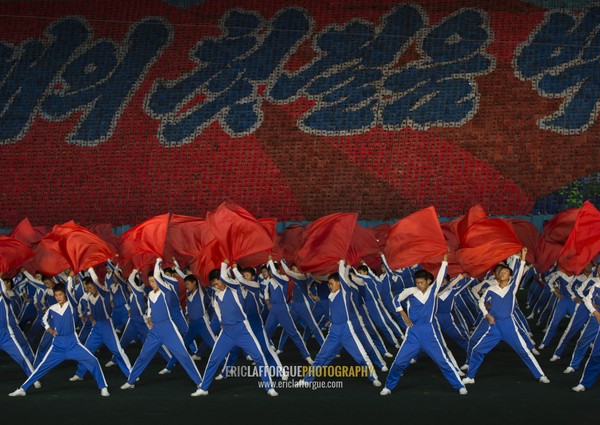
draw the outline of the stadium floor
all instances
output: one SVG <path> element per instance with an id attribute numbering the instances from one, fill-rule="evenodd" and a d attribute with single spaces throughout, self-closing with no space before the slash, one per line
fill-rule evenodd
<path id="1" fill-rule="evenodd" d="M 448 384 L 432 361 L 424 355 L 408 369 L 391 395 L 382 397 L 366 378 L 343 378 L 343 388 L 329 389 L 278 389 L 279 397 L 269 397 L 258 387 L 258 378 L 230 378 L 213 382 L 208 397 L 189 397 L 196 388 L 179 365 L 169 375 L 157 375 L 164 366 L 163 358 L 156 357 L 142 375 L 135 389 L 125 391 L 118 388 L 126 380 L 117 367 L 103 368 L 109 386 L 110 398 L 101 397 L 89 373 L 83 381 L 71 382 L 67 379 L 75 373 L 75 362 L 65 362 L 44 377 L 42 389 L 30 389 L 26 397 L 9 398 L 7 394 L 17 388 L 24 379 L 23 372 L 4 352 L 0 353 L 0 417 L 5 425 L 19 419 L 31 423 L 63 424 L 130 423 L 193 423 L 201 421 L 208 424 L 241 422 L 248 423 L 329 423 L 363 423 L 369 425 L 386 421 L 401 423 L 418 420 L 420 424 L 446 422 L 450 423 L 513 424 L 573 424 L 585 420 L 596 420 L 600 411 L 600 389 L 593 389 L 577 394 L 570 389 L 579 381 L 581 371 L 566 375 L 561 372 L 568 364 L 573 344 L 565 357 L 557 362 L 548 362 L 556 341 L 537 358 L 552 383 L 545 385 L 537 382 L 512 350 L 502 343 L 487 355 L 473 385 L 468 385 L 469 395 L 461 396 Z M 289 340 L 281 357 L 283 365 L 303 364 L 300 354 Z M 333 364 L 350 365 L 356 364 L 345 351 Z M 103 366 L 109 360 L 110 354 L 103 348 L 97 354 Z M 133 362 L 139 350 L 139 344 L 126 348 Z M 202 374 L 208 357 L 207 351 L 197 364 Z M 314 357 L 318 350 L 315 341 L 311 340 L 308 347 Z M 532 324 L 536 342 L 541 341 L 541 330 Z M 451 345 L 459 365 L 464 359 L 457 348 Z M 379 372 L 380 381 L 385 382 L 386 373 Z M 237 364 L 251 364 L 245 360 L 239 360 Z"/>

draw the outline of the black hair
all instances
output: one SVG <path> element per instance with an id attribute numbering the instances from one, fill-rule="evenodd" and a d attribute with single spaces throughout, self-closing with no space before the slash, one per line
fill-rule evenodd
<path id="1" fill-rule="evenodd" d="M 415 280 L 420 278 L 422 279 L 434 281 L 434 277 L 429 271 L 422 269 L 417 271 L 414 274 L 414 278 Z"/>
<path id="2" fill-rule="evenodd" d="M 509 267 L 506 265 L 500 265 L 500 267 L 498 269 L 499 272 L 501 269 L 506 269 L 508 270 L 511 277 L 513 276 L 513 270 Z"/>
<path id="3" fill-rule="evenodd" d="M 56 292 L 62 292 L 66 294 L 66 288 L 65 284 L 61 283 L 58 283 L 54 286 L 53 291 Z"/>
<path id="4" fill-rule="evenodd" d="M 338 282 L 340 282 L 340 277 L 339 273 L 335 272 L 337 273 L 333 273 L 328 276 L 328 280 L 330 279 L 334 280 Z"/>
<path id="5" fill-rule="evenodd" d="M 364 265 L 359 266 L 357 269 L 357 271 L 362 272 L 363 272 L 363 271 L 368 273 L 370 269 L 369 268 L 369 267 L 363 264 Z"/>
<path id="6" fill-rule="evenodd" d="M 242 273 L 250 273 L 254 278 L 256 275 L 256 270 L 252 267 L 245 267 L 247 268 L 243 268 Z"/>
<path id="7" fill-rule="evenodd" d="M 196 284 L 196 285 L 198 284 L 198 280 L 195 275 L 191 274 L 189 274 L 184 278 L 184 282 L 188 281 Z"/>
<path id="8" fill-rule="evenodd" d="M 92 284 L 94 283 L 91 277 L 90 276 L 86 276 L 82 278 L 82 282 L 84 285 L 88 284 Z"/>
<path id="9" fill-rule="evenodd" d="M 163 271 L 165 273 L 175 274 L 175 270 L 171 267 L 166 267 L 168 268 L 164 268 Z"/>
<path id="10" fill-rule="evenodd" d="M 154 272 L 155 271 L 151 270 L 147 272 L 147 277 L 154 277 Z"/>
<path id="11" fill-rule="evenodd" d="M 218 269 L 214 269 L 209 272 L 208 277 L 209 282 L 210 282 L 216 279 L 220 279 L 220 270 Z"/>

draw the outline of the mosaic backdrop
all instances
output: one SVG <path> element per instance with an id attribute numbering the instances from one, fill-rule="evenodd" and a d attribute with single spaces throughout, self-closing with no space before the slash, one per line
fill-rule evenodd
<path id="1" fill-rule="evenodd" d="M 600 123 L 600 4 L 582 1 L 439 1 L 397 2 L 378 0 L 288 1 L 78 0 L 70 1 L 0 1 L 0 189 L 0 227 L 11 227 L 27 216 L 34 225 L 47 225 L 74 219 L 81 223 L 134 224 L 164 212 L 201 216 L 228 199 L 258 216 L 301 222 L 339 211 L 357 211 L 361 220 L 391 220 L 433 204 L 441 217 L 458 216 L 479 202 L 490 215 L 552 214 L 585 200 L 600 201 Z"/>

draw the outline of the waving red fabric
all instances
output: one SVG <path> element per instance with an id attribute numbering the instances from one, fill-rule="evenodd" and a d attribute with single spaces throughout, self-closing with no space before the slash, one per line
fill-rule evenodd
<path id="1" fill-rule="evenodd" d="M 47 232 L 47 230 L 43 227 L 33 227 L 30 222 L 28 218 L 25 218 L 15 226 L 8 236 L 12 237 L 32 247 L 40 241 Z"/>
<path id="2" fill-rule="evenodd" d="M 120 242 L 119 236 L 113 233 L 113 228 L 112 224 L 108 223 L 95 223 L 85 227 L 91 231 L 102 238 L 103 241 L 115 252 L 117 253 Z"/>
<path id="3" fill-rule="evenodd" d="M 506 221 L 511 224 L 517 236 L 521 242 L 528 250 L 526 260 L 530 263 L 535 264 L 537 260 L 536 249 L 538 238 L 539 240 L 540 233 L 536 226 L 532 223 L 526 220 L 511 218 L 507 218 Z"/>
<path id="4" fill-rule="evenodd" d="M 138 270 L 142 258 L 162 258 L 164 250 L 170 214 L 163 214 L 151 218 L 133 227 L 121 235 L 121 241 L 119 249 L 119 263 L 124 262 L 139 254 L 149 254 L 149 256 L 142 256 L 138 257 Z"/>
<path id="5" fill-rule="evenodd" d="M 221 245 L 216 238 L 205 245 L 202 251 L 193 258 L 189 265 L 192 272 L 198 279 L 203 287 L 210 286 L 208 276 L 211 270 L 220 268 L 224 256 Z"/>
<path id="6" fill-rule="evenodd" d="M 0 273 L 2 273 L 5 278 L 10 271 L 10 277 L 14 276 L 16 270 L 24 264 L 28 260 L 34 256 L 33 250 L 25 243 L 13 237 L 5 236 L 0 236 Z"/>
<path id="7" fill-rule="evenodd" d="M 277 222 L 276 218 L 262 218 L 257 220 L 265 229 L 272 239 L 272 247 L 269 249 L 249 255 L 239 259 L 237 263 L 243 267 L 255 267 L 268 262 L 268 257 L 271 256 L 274 261 L 279 261 L 282 257 L 282 250 L 279 245 L 279 237 L 276 230 Z"/>
<path id="8" fill-rule="evenodd" d="M 478 204 L 470 208 L 470 209 L 465 216 L 463 216 L 456 220 L 456 234 L 460 244 L 462 239 L 470 227 L 475 223 L 479 221 L 487 219 L 487 214 L 481 205 Z"/>
<path id="9" fill-rule="evenodd" d="M 523 246 L 511 226 L 502 218 L 480 220 L 472 224 L 462 238 L 460 247 L 456 252 L 458 258 L 464 270 L 468 272 L 471 276 L 479 276 L 499 262 L 506 259 L 521 250 Z"/>
<path id="10" fill-rule="evenodd" d="M 346 259 L 350 265 L 357 267 L 361 265 L 363 259 L 371 269 L 376 269 L 381 263 L 381 259 L 379 253 L 383 251 L 380 250 L 378 241 L 375 236 L 374 232 L 356 223 L 352 236 Z M 378 264 L 377 263 L 377 258 L 379 259 Z"/>
<path id="11" fill-rule="evenodd" d="M 61 225 L 55 225 L 48 236 L 58 235 L 58 245 L 53 245 L 52 249 L 58 248 L 60 254 L 66 259 L 74 273 L 105 262 L 105 261 L 114 257 L 115 253 L 101 237 L 89 230 L 70 221 Z"/>
<path id="12" fill-rule="evenodd" d="M 356 222 L 358 215 L 357 213 L 337 213 L 319 218 L 306 227 L 302 243 L 295 255 L 294 261 L 299 268 L 304 272 L 309 272 L 320 275 L 333 273 L 338 270 L 338 263 L 340 259 L 345 259 L 349 249 Z"/>
<path id="13" fill-rule="evenodd" d="M 33 248 L 34 256 L 22 266 L 32 274 L 39 272 L 47 276 L 54 276 L 72 267 L 60 252 L 58 235 L 50 234 L 41 239 L 37 245 Z"/>
<path id="14" fill-rule="evenodd" d="M 541 234 L 536 245 L 536 251 L 537 261 L 535 265 L 536 270 L 541 273 L 548 271 L 558 260 L 561 249 L 568 238 L 575 224 L 576 219 L 579 212 L 579 208 L 572 208 L 561 212 L 557 214 L 550 220 L 545 223 Z"/>
<path id="15" fill-rule="evenodd" d="M 579 211 L 573 228 L 568 238 L 562 248 L 559 254 L 558 267 L 569 274 L 580 274 L 590 261 L 597 257 L 600 252 L 600 212 L 587 200 Z"/>
<path id="16" fill-rule="evenodd" d="M 230 202 L 225 202 L 218 207 L 214 212 L 207 213 L 206 218 L 216 239 L 218 240 L 226 257 L 232 263 L 242 258 L 255 253 L 272 249 L 273 245 L 273 238 L 261 223 L 242 207 Z"/>
<path id="17" fill-rule="evenodd" d="M 414 213 L 404 218 L 392 225 L 388 233 L 386 246 L 384 252 L 389 265 L 393 269 L 410 266 L 425 262 L 436 262 L 441 260 L 448 250 L 445 238 L 442 232 L 435 207 L 431 206 Z"/>
<path id="18" fill-rule="evenodd" d="M 295 255 L 297 251 L 301 245 L 304 238 L 304 234 L 305 230 L 304 226 L 297 225 L 293 225 L 285 228 L 280 240 L 280 245 L 283 250 L 283 258 L 288 262 L 293 262 Z"/>

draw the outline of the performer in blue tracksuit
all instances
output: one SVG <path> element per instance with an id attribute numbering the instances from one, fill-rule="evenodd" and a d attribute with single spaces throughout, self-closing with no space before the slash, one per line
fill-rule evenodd
<path id="1" fill-rule="evenodd" d="M 269 309 L 269 313 L 265 325 L 266 336 L 271 339 L 276 329 L 279 323 L 300 351 L 303 358 L 311 365 L 313 361 L 301 335 L 298 331 L 291 316 L 287 301 L 287 294 L 289 281 L 288 277 L 279 273 L 272 259 L 269 259 L 268 266 L 272 276 L 268 281 L 269 299 L 267 303 Z M 267 293 L 265 293 L 265 298 L 267 297 Z"/>
<path id="2" fill-rule="evenodd" d="M 315 378 L 318 373 L 318 368 L 329 365 L 343 348 L 350 354 L 359 365 L 367 369 L 368 375 L 374 386 L 381 386 L 371 360 L 367 354 L 356 333 L 351 318 L 351 309 L 350 287 L 348 286 L 349 278 L 344 261 L 340 259 L 339 272 L 329 276 L 328 283 L 330 290 L 330 326 L 328 334 L 307 375 L 295 384 L 299 387 L 308 386 Z"/>
<path id="3" fill-rule="evenodd" d="M 229 273 L 230 269 L 228 268 L 226 263 L 222 263 L 220 278 L 222 282 L 232 289 L 239 292 L 244 303 L 243 306 L 250 326 L 258 342 L 268 364 L 274 372 L 270 375 L 280 376 L 285 380 L 289 379 L 284 372 L 283 367 L 271 341 L 266 336 L 264 325 L 260 312 L 260 304 L 258 300 L 260 291 L 260 284 L 253 280 L 255 271 L 250 267 L 240 272 L 235 264 L 232 268 L 235 279 L 232 279 Z M 235 347 L 227 357 L 223 371 L 214 379 L 219 379 L 226 376 L 229 367 L 234 365 L 239 355 L 240 349 Z"/>
<path id="4" fill-rule="evenodd" d="M 115 331 L 120 333 L 128 320 L 129 312 L 129 307 L 128 300 L 129 296 L 128 289 L 126 282 L 122 279 L 120 275 L 115 273 L 115 267 L 109 260 L 106 263 L 109 269 L 106 278 L 106 285 L 109 289 L 111 293 L 112 307 L 111 317 Z"/>
<path id="5" fill-rule="evenodd" d="M 581 332 L 590 317 L 590 313 L 583 303 L 583 301 L 597 280 L 592 276 L 593 264 L 589 263 L 580 275 L 576 276 L 574 283 L 569 289 L 573 300 L 576 303 L 574 312 L 570 319 L 568 324 L 561 337 L 550 361 L 555 361 L 559 360 L 567 346 L 573 337 Z"/>
<path id="6" fill-rule="evenodd" d="M 21 342 L 16 338 L 16 333 L 21 331 L 18 327 L 10 304 L 7 299 L 6 295 L 9 290 L 5 285 L 4 281 L 0 277 L 0 350 L 3 350 L 23 369 L 28 377 L 33 373 L 33 355 L 30 348 L 28 354 L 23 350 Z M 42 385 L 38 382 L 34 383 L 37 389 Z"/>
<path id="7" fill-rule="evenodd" d="M 162 259 L 157 259 L 154 270 L 154 277 L 156 281 L 160 286 L 168 302 L 171 319 L 176 326 L 181 336 L 185 335 L 188 331 L 189 327 L 182 310 L 179 297 L 179 283 L 175 275 L 174 269 L 168 268 L 164 270 L 161 269 Z M 195 341 L 191 341 L 189 347 L 195 355 L 199 349 Z M 171 372 L 170 367 L 166 367 L 160 371 L 159 374 L 167 374 Z"/>
<path id="8" fill-rule="evenodd" d="M 105 379 L 98 359 L 86 348 L 80 343 L 75 333 L 74 314 L 73 308 L 67 297 L 65 284 L 56 284 L 53 289 L 53 294 L 57 302 L 49 307 L 43 318 L 44 327 L 53 337 L 51 345 L 44 357 L 26 381 L 15 391 L 8 396 L 25 396 L 29 387 L 44 376 L 54 367 L 66 360 L 74 360 L 85 365 L 87 369 L 91 371 L 103 396 L 109 396 Z"/>
<path id="9" fill-rule="evenodd" d="M 600 330 L 596 332 L 593 344 L 592 350 L 584 368 L 583 372 L 578 385 L 572 388 L 573 391 L 580 392 L 592 388 L 600 372 L 600 343 L 597 336 L 600 335 Z M 591 313 L 590 321 L 594 320 L 598 323 L 600 323 L 600 283 L 596 282 L 590 290 L 584 301 L 586 307 Z"/>
<path id="10" fill-rule="evenodd" d="M 448 266 L 446 253 L 442 262 L 437 278 L 434 283 L 432 274 L 425 270 L 415 272 L 414 279 L 416 287 L 406 289 L 399 294 L 395 300 L 396 305 L 407 326 L 405 338 L 391 367 L 387 378 L 385 388 L 381 391 L 380 395 L 389 395 L 396 386 L 413 358 L 423 351 L 436 363 L 453 388 L 458 389 L 460 394 L 468 394 L 460 379 L 459 371 L 448 356 L 443 338 L 437 328 L 434 317 L 437 303 L 437 295 Z M 407 310 L 403 309 L 401 302 L 406 300 Z"/>
<path id="11" fill-rule="evenodd" d="M 123 350 L 130 345 L 133 341 L 139 341 L 142 345 L 145 341 L 149 332 L 148 324 L 145 319 L 145 316 L 148 304 L 143 284 L 138 284 L 135 279 L 138 274 L 138 269 L 133 269 L 126 282 L 129 288 L 129 316 L 119 342 Z M 166 348 L 163 346 L 159 349 L 159 353 L 168 363 L 172 357 Z M 121 279 L 123 279 L 119 270 L 116 267 L 114 273 Z M 110 367 L 115 364 L 113 358 L 104 366 Z"/>
<path id="12" fill-rule="evenodd" d="M 169 305 L 165 294 L 162 290 L 155 276 L 160 273 L 160 264 L 162 260 L 158 258 L 154 271 L 149 272 L 148 279 L 151 290 L 148 296 L 148 306 L 146 312 L 146 320 L 150 329 L 139 355 L 132 368 L 127 382 L 120 387 L 126 389 L 134 388 L 135 382 L 162 346 L 165 345 L 171 353 L 183 367 L 186 372 L 198 388 L 191 396 L 197 396 L 202 379 L 200 373 L 185 346 L 181 335 L 171 318 Z"/>
<path id="13" fill-rule="evenodd" d="M 445 336 L 451 339 L 466 352 L 468 347 L 468 342 L 469 336 L 465 329 L 456 323 L 452 312 L 454 307 L 454 301 L 456 296 L 462 291 L 469 287 L 472 278 L 464 277 L 461 273 L 446 285 L 442 287 L 438 293 L 438 305 L 436 311 L 436 319 L 441 330 Z"/>
<path id="14" fill-rule="evenodd" d="M 561 321 L 567 316 L 572 317 L 575 311 L 576 303 L 573 299 L 572 286 L 575 281 L 576 276 L 568 276 L 561 271 L 558 271 L 558 277 L 554 282 L 553 295 L 558 298 L 552 314 L 543 339 L 538 349 L 544 349 L 552 341 L 558 330 Z"/>
<path id="15" fill-rule="evenodd" d="M 292 292 L 292 298 L 290 304 L 290 311 L 293 321 L 299 323 L 305 330 L 304 341 L 312 334 L 315 338 L 320 347 L 324 341 L 324 336 L 316 321 L 312 311 L 310 300 L 308 293 L 308 286 L 312 278 L 307 274 L 301 273 L 294 264 L 290 269 L 282 258 L 281 264 L 286 275 L 290 277 L 293 281 Z M 283 330 L 279 343 L 279 351 L 282 351 L 287 339 L 287 333 Z"/>
<path id="16" fill-rule="evenodd" d="M 256 364 L 260 376 L 268 395 L 277 397 L 278 393 L 273 388 L 273 384 L 267 368 L 267 362 L 249 322 L 244 309 L 244 302 L 240 284 L 236 289 L 232 289 L 220 280 L 220 270 L 216 269 L 209 273 L 209 280 L 216 291 L 213 304 L 215 312 L 220 320 L 222 329 L 217 338 L 206 367 L 201 388 L 197 391 L 198 395 L 208 395 L 208 389 L 216 375 L 218 368 L 229 353 L 237 347 L 247 353 Z"/>
<path id="17" fill-rule="evenodd" d="M 474 344 L 469 363 L 467 376 L 461 381 L 465 384 L 470 384 L 475 382 L 474 378 L 486 354 L 494 348 L 500 341 L 504 341 L 515 351 L 537 379 L 544 384 L 550 382 L 543 372 L 540 366 L 521 335 L 514 318 L 514 312 L 516 301 L 516 296 L 523 273 L 527 248 L 522 248 L 520 260 L 516 261 L 517 274 L 513 276 L 513 271 L 507 266 L 502 266 L 497 275 L 498 285 L 490 286 L 484 293 L 479 302 L 480 308 L 488 324 L 486 331 L 483 336 Z M 489 305 L 489 310 L 485 305 Z"/>
<path id="18" fill-rule="evenodd" d="M 131 365 L 128 357 L 121 346 L 113 325 L 110 313 L 110 296 L 111 292 L 108 288 L 101 284 L 93 268 L 88 268 L 89 275 L 82 280 L 89 295 L 89 304 L 88 319 L 93 323 L 91 331 L 85 343 L 85 347 L 91 352 L 96 352 L 101 346 L 105 345 L 113 355 L 115 361 L 126 377 L 128 377 L 131 371 Z M 85 365 L 79 364 L 75 375 L 70 378 L 71 381 L 75 381 L 82 380 L 86 372 Z"/>
<path id="19" fill-rule="evenodd" d="M 204 307 L 204 294 L 202 290 L 199 286 L 197 278 L 193 275 L 187 275 L 184 279 L 184 283 L 187 289 L 187 300 L 186 307 L 189 320 L 188 332 L 183 336 L 184 346 L 189 347 L 196 338 L 200 338 L 212 349 L 216 338 L 210 326 L 210 321 Z M 173 357 L 165 368 L 171 370 L 176 363 L 176 358 Z"/>
<path id="20" fill-rule="evenodd" d="M 365 305 L 368 313 L 371 319 L 387 340 L 397 348 L 399 347 L 399 342 L 395 337 L 404 338 L 401 328 L 390 316 L 385 309 L 379 293 L 377 289 L 377 284 L 379 277 L 374 274 L 365 262 L 356 270 L 360 277 L 365 283 Z"/>

